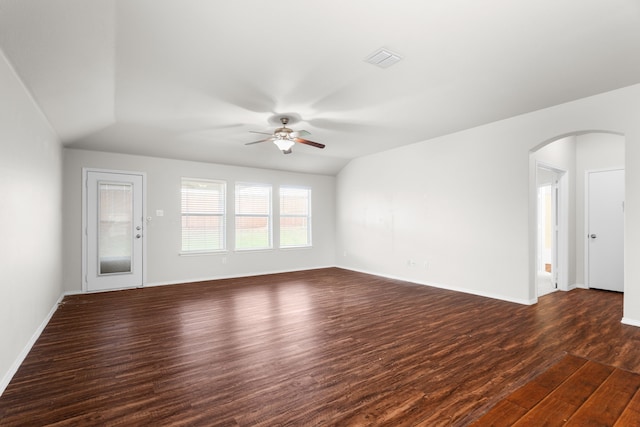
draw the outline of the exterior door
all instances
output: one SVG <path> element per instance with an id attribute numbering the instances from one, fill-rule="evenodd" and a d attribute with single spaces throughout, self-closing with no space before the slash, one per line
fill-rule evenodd
<path id="1" fill-rule="evenodd" d="M 624 190 L 624 169 L 588 172 L 587 177 L 588 192 L 587 211 L 587 248 L 588 252 L 587 261 L 587 283 L 590 288 L 595 288 L 623 292 L 624 288 Z"/>
<path id="2" fill-rule="evenodd" d="M 143 282 L 143 218 L 143 174 L 96 171 L 87 170 L 85 174 L 85 242 L 84 289 L 88 291 L 97 291 L 141 286 Z"/>

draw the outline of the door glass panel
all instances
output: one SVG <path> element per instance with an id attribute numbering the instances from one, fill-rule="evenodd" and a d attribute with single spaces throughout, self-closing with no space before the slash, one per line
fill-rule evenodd
<path id="1" fill-rule="evenodd" d="M 98 247 L 99 275 L 128 273 L 132 272 L 133 220 L 133 185 L 128 183 L 120 183 L 98 182 L 98 222 L 99 226 L 98 237 Z"/>

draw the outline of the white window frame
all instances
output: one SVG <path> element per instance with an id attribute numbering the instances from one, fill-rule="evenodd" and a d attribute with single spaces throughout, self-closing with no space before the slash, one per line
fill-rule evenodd
<path id="1" fill-rule="evenodd" d="M 181 215 L 181 229 L 180 254 L 197 254 L 218 253 L 227 251 L 227 205 L 227 182 L 223 180 L 219 180 L 203 178 L 181 177 L 180 196 L 181 194 L 181 205 L 180 209 Z M 183 236 L 184 230 L 182 221 L 185 216 L 219 217 L 220 226 L 221 248 L 209 248 L 200 250 L 196 249 L 184 249 L 183 244 Z M 185 182 L 201 182 L 209 184 L 217 184 L 221 186 L 222 192 L 221 200 L 222 208 L 222 213 L 209 213 L 193 211 L 184 212 L 182 204 L 182 198 L 185 190 L 184 186 Z"/>
<path id="2" fill-rule="evenodd" d="M 234 232 L 235 236 L 234 249 L 236 251 L 252 251 L 269 250 L 273 249 L 273 188 L 272 184 L 243 182 L 236 182 L 235 186 L 234 203 Z M 259 247 L 238 247 L 238 239 L 239 235 L 237 222 L 238 218 L 250 218 L 248 217 L 267 218 L 268 236 L 268 242 L 267 246 Z M 243 187 L 260 187 L 269 189 L 268 194 L 269 199 L 267 203 L 268 208 L 268 212 L 264 214 L 253 214 L 255 213 L 246 214 L 238 212 L 238 197 Z"/>

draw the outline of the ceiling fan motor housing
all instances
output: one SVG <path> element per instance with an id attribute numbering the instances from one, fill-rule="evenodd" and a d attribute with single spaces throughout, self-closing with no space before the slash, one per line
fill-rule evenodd
<path id="1" fill-rule="evenodd" d="M 283 127 L 275 130 L 274 135 L 281 138 L 288 138 L 292 131 L 291 129 L 284 127 Z"/>

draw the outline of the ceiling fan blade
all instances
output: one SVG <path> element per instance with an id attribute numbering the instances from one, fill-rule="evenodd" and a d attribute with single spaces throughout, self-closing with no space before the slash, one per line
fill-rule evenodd
<path id="1" fill-rule="evenodd" d="M 306 136 L 311 135 L 311 133 L 305 130 L 301 130 L 297 131 L 291 132 L 290 136 L 293 138 L 296 138 L 302 136 Z"/>
<path id="2" fill-rule="evenodd" d="M 256 141 L 246 143 L 243 145 L 250 145 L 264 142 L 271 141 L 275 138 L 271 137 L 269 138 L 268 138 Z"/>
<path id="3" fill-rule="evenodd" d="M 323 144 L 308 140 L 300 138 L 294 138 L 294 139 L 296 142 L 312 146 L 317 148 L 321 148 L 321 149 L 325 148 L 325 145 Z"/>
<path id="4" fill-rule="evenodd" d="M 274 135 L 271 133 L 264 132 L 258 131 L 250 131 L 252 130 L 248 131 L 251 133 L 259 134 L 270 135 Z"/>

